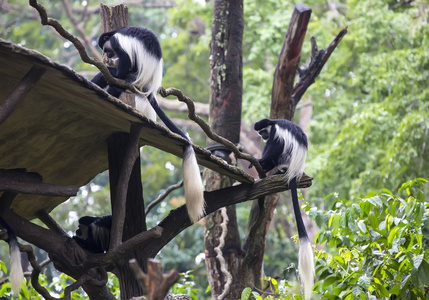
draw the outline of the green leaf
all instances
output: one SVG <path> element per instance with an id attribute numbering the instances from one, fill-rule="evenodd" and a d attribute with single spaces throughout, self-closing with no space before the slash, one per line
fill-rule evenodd
<path id="1" fill-rule="evenodd" d="M 397 232 L 399 229 L 399 227 L 394 227 L 390 232 L 388 236 L 388 237 L 387 241 L 389 245 L 392 245 L 392 242 L 395 237 Z"/>
<path id="2" fill-rule="evenodd" d="M 346 211 L 347 217 L 347 222 L 348 226 L 352 231 L 356 232 L 358 230 L 357 228 L 355 218 L 356 220 L 353 210 L 350 208 L 349 207 Z"/>
<path id="3" fill-rule="evenodd" d="M 358 227 L 362 232 L 362 233 L 366 233 L 366 226 L 363 220 L 359 220 L 357 225 Z"/>
<path id="4" fill-rule="evenodd" d="M 339 224 L 341 227 L 342 228 L 347 228 L 347 218 L 346 213 L 341 213 L 340 216 Z"/>
<path id="5" fill-rule="evenodd" d="M 382 207 L 383 204 L 381 199 L 378 195 L 376 196 L 364 199 L 365 200 L 369 202 L 375 206 L 378 207 Z"/>
<path id="6" fill-rule="evenodd" d="M 334 283 L 338 281 L 337 275 L 335 274 L 333 274 L 327 277 L 326 278 L 323 283 L 322 288 L 324 289 L 328 289 L 328 287 L 332 285 Z"/>
<path id="7" fill-rule="evenodd" d="M 262 298 L 258 292 L 254 291 L 251 293 L 254 298 L 255 296 L 255 299 L 261 299 L 262 300 Z"/>
<path id="8" fill-rule="evenodd" d="M 370 278 L 365 275 L 363 276 L 361 276 L 358 281 L 358 285 L 363 289 L 366 291 L 369 289 L 371 282 Z"/>
<path id="9" fill-rule="evenodd" d="M 352 292 L 353 296 L 357 298 L 363 291 L 362 290 L 359 286 L 355 286 L 352 288 Z M 354 297 L 350 298 L 353 299 L 353 298 Z"/>
<path id="10" fill-rule="evenodd" d="M 412 283 L 417 289 L 423 289 L 423 285 L 420 279 L 418 270 L 417 270 L 413 268 L 411 271 L 411 275 Z"/>
<path id="11" fill-rule="evenodd" d="M 338 214 L 334 214 L 334 217 L 332 225 L 332 229 L 334 232 L 338 232 L 338 231 L 340 227 L 340 216 Z"/>
<path id="12" fill-rule="evenodd" d="M 249 287 L 248 287 L 244 289 L 241 294 L 241 300 L 245 300 L 249 299 L 249 298 L 252 293 L 252 289 Z"/>
<path id="13" fill-rule="evenodd" d="M 359 217 L 360 217 L 361 213 L 361 209 L 359 205 L 355 203 L 353 203 L 352 206 L 353 211 L 356 216 Z"/>
<path id="14" fill-rule="evenodd" d="M 419 255 L 418 255 L 413 258 L 413 267 L 417 270 L 420 266 L 423 260 L 423 254 Z"/>
<path id="15" fill-rule="evenodd" d="M 323 213 L 319 212 L 318 212 L 315 217 L 316 225 L 320 228 L 322 228 L 324 221 Z"/>
<path id="16" fill-rule="evenodd" d="M 7 273 L 7 268 L 6 264 L 2 261 L 0 259 L 0 270 L 3 270 L 4 273 Z"/>
<path id="17" fill-rule="evenodd" d="M 375 284 L 374 282 L 374 285 L 379 294 L 383 297 L 389 297 L 390 294 L 388 290 L 384 286 L 380 284 Z"/>
<path id="18" fill-rule="evenodd" d="M 421 283 L 427 287 L 428 285 L 429 287 L 429 277 L 424 266 L 426 262 L 427 265 L 427 261 L 423 260 L 423 261 L 419 268 L 419 276 Z"/>

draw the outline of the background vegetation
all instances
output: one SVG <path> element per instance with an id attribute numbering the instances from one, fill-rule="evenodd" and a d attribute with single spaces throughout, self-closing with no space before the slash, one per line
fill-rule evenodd
<path id="1" fill-rule="evenodd" d="M 303 105 L 313 108 L 308 128 L 310 150 L 305 171 L 316 179 L 304 195 L 309 215 L 320 229 L 312 229 L 318 251 L 317 268 L 320 279 L 315 288 L 327 299 L 345 298 L 380 299 L 394 293 L 405 299 L 423 298 L 429 285 L 429 266 L 427 258 L 427 204 L 424 196 L 428 191 L 422 180 L 406 182 L 418 177 L 429 178 L 428 142 L 429 116 L 428 108 L 429 54 L 428 1 L 347 0 L 339 1 L 310 0 L 305 2 L 313 11 L 303 51 L 302 62 L 309 58 L 310 48 L 309 37 L 315 36 L 320 48 L 324 48 L 343 27 L 347 26 L 349 31 L 330 59 L 314 85 L 305 93 Z M 209 49 L 212 1 L 178 0 L 174 2 L 145 1 L 143 5 L 129 0 L 130 24 L 150 28 L 161 38 L 165 64 L 164 87 L 177 87 L 198 102 L 207 104 L 209 97 Z M 243 132 L 247 135 L 252 123 L 268 115 L 273 73 L 295 0 L 244 0 L 245 22 L 243 64 L 244 95 L 243 108 Z M 0 2 L 0 38 L 34 49 L 90 77 L 97 71 L 81 62 L 72 46 L 54 33 L 51 28 L 41 26 L 37 14 L 26 2 L 9 0 Z M 265 271 L 269 276 L 295 281 L 295 271 L 288 266 L 295 262 L 296 247 L 290 237 L 296 233 L 289 203 L 283 200 L 277 209 L 267 244 Z M 174 268 L 181 272 L 192 271 L 198 298 L 203 300 L 208 283 L 205 277 L 202 226 L 196 225 L 185 231 L 159 254 L 166 271 Z M 80 215 L 104 215 L 110 211 L 107 174 L 100 174 L 75 197 L 55 209 L 51 215 L 72 234 Z M 148 203 L 167 187 L 181 179 L 179 158 L 145 147 L 142 152 L 142 161 L 144 197 Z M 99 4 L 95 1 L 66 1 L 78 23 L 94 43 L 101 30 L 97 13 L 91 13 Z M 182 190 L 177 190 L 147 216 L 152 227 L 172 208 L 184 203 Z M 64 1 L 40 1 L 52 16 L 77 35 L 77 29 L 64 8 Z M 244 231 L 249 210 L 248 203 L 238 207 L 239 223 Z M 195 143 L 204 146 L 203 134 L 189 130 Z M 61 279 L 51 279 L 59 274 L 47 272 L 47 281 L 61 285 Z M 281 283 L 280 287 L 292 294 L 298 287 Z M 7 262 L 7 247 L 3 247 L 1 256 Z M 182 118 L 181 113 L 169 112 L 173 117 Z M 45 258 L 43 253 L 39 253 L 41 261 Z"/>

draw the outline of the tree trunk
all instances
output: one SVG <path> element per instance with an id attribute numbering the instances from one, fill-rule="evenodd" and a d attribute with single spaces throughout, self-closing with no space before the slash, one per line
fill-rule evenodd
<path id="1" fill-rule="evenodd" d="M 234 143 L 239 143 L 241 116 L 242 94 L 242 55 L 243 19 L 243 0 L 215 0 L 214 6 L 211 47 L 211 85 L 209 123 L 213 131 Z M 205 244 L 207 273 L 213 299 L 238 299 L 240 292 L 240 278 L 242 254 L 240 240 L 236 218 L 235 206 L 230 206 L 216 211 L 205 218 Z M 231 180 L 212 171 L 205 170 L 206 190 L 210 191 L 231 185 Z M 230 162 L 229 155 L 231 151 L 207 141 L 208 146 L 216 149 L 215 154 Z"/>
<path id="2" fill-rule="evenodd" d="M 311 9 L 303 4 L 297 4 L 294 9 L 288 28 L 275 72 L 273 82 L 270 118 L 277 119 L 285 119 L 292 120 L 297 103 L 292 102 L 292 95 L 293 87 L 296 71 L 299 65 L 302 46 L 306 32 L 311 13 Z M 260 212 L 260 208 L 256 200 L 252 207 L 249 224 L 249 236 L 244 247 L 247 251 L 246 264 L 242 266 L 246 277 L 243 281 L 249 286 L 253 286 L 259 289 L 263 289 L 262 282 L 263 274 L 262 270 L 266 239 L 268 232 L 279 198 L 279 194 L 273 194 L 264 198 L 264 211 L 260 225 L 253 232 L 251 229 L 255 221 L 259 216 Z"/>

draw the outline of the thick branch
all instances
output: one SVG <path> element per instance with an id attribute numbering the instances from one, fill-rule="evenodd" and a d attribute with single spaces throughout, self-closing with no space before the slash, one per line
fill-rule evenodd
<path id="1" fill-rule="evenodd" d="M 31 194 L 51 196 L 67 197 L 68 198 L 76 195 L 79 189 L 77 186 L 65 186 L 50 184 L 39 182 L 22 181 L 18 181 L 13 178 L 5 177 L 0 172 L 0 191 L 4 191 L 16 193 Z"/>
<path id="2" fill-rule="evenodd" d="M 34 224 L 27 220 L 19 216 L 10 210 L 9 206 L 5 206 L 6 201 L 4 201 L 4 197 L 9 193 L 4 193 L 0 200 L 0 216 L 4 221 L 14 232 L 18 236 L 28 242 L 44 250 L 49 253 L 61 252 L 63 246 L 66 240 L 66 238 L 59 234 Z"/>
<path id="3" fill-rule="evenodd" d="M 294 82 L 295 74 L 299 64 L 301 56 L 301 50 L 306 33 L 312 10 L 308 6 L 301 4 L 296 4 L 293 12 L 279 57 L 278 63 L 274 74 L 274 78 L 272 92 L 271 112 L 270 117 L 276 119 L 290 119 L 293 117 L 295 108 L 297 103 L 292 103 L 292 93 L 291 93 Z"/>
<path id="4" fill-rule="evenodd" d="M 262 179 L 252 184 L 241 184 L 209 192 L 204 192 L 204 198 L 206 202 L 206 215 L 211 213 L 222 207 L 223 207 L 263 197 L 275 193 L 284 191 L 290 189 L 285 178 L 281 175 L 277 175 Z M 182 231 L 191 225 L 189 218 L 186 211 L 186 207 L 184 205 L 174 210 L 170 211 L 169 215 L 157 225 L 164 229 L 160 238 L 154 241 L 151 247 L 154 255 L 172 239 Z M 304 174 L 304 175 L 298 185 L 298 188 L 305 188 L 311 186 L 312 178 Z"/>
<path id="5" fill-rule="evenodd" d="M 37 217 L 51 230 L 65 237 L 69 237 L 68 233 L 48 214 L 45 210 L 39 210 L 37 214 Z"/>
<path id="6" fill-rule="evenodd" d="M 180 276 L 177 271 L 173 270 L 167 274 L 162 274 L 162 268 L 161 264 L 158 260 L 152 259 L 148 259 L 148 271 L 146 275 L 142 270 L 135 259 L 129 261 L 131 269 L 139 283 L 142 286 L 146 293 L 146 298 L 150 300 L 163 300 L 167 294 L 172 285 L 179 280 Z"/>

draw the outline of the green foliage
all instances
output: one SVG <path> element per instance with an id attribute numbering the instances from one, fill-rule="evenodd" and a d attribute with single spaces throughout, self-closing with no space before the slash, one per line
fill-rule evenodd
<path id="1" fill-rule="evenodd" d="M 395 191 L 407 178 L 428 177 L 429 168 L 426 145 L 429 141 L 428 131 L 429 125 L 427 117 L 429 107 L 427 87 L 429 56 L 426 50 L 428 44 L 429 30 L 417 16 L 427 14 L 415 7 L 409 7 L 405 9 L 394 9 L 383 1 L 346 1 L 347 9 L 340 8 L 338 19 L 344 26 L 348 26 L 348 33 L 333 54 L 315 84 L 309 90 L 307 95 L 313 98 L 313 117 L 310 136 L 311 144 L 307 172 L 317 178 L 310 192 L 310 197 L 315 198 L 333 191 L 337 192 L 345 197 L 362 197 L 365 190 L 375 190 L 385 187 Z M 319 31 L 324 29 L 319 22 L 323 20 L 319 18 L 313 25 Z"/>
<path id="2" fill-rule="evenodd" d="M 282 280 L 279 282 L 274 278 L 266 277 L 265 279 L 270 285 L 270 291 L 268 296 L 264 297 L 258 292 L 254 291 L 249 287 L 246 288 L 242 291 L 240 300 L 256 299 L 259 300 L 272 300 L 276 299 L 287 300 L 303 300 L 302 296 L 297 294 L 293 294 L 292 290 L 293 286 L 289 284 L 287 280 Z"/>
<path id="3" fill-rule="evenodd" d="M 349 203 L 340 198 L 335 194 L 327 197 L 335 197 L 335 209 L 323 212 L 310 208 L 310 215 L 321 229 L 314 240 L 319 244 L 326 244 L 327 250 L 318 251 L 316 262 L 316 274 L 320 277 L 313 290 L 320 292 L 323 299 L 418 299 L 427 299 L 429 287 L 429 206 L 424 197 L 424 185 L 427 181 L 423 179 L 416 179 L 403 184 L 399 191 L 405 195 L 404 199 L 394 194 L 389 190 L 383 189 L 377 193 L 371 193 L 356 203 Z"/>
<path id="4" fill-rule="evenodd" d="M 40 285 L 44 287 L 53 297 L 63 297 L 65 288 L 76 281 L 69 276 L 62 273 L 52 281 L 50 282 L 45 274 L 41 273 L 38 278 Z M 18 300 L 24 300 L 29 299 L 36 300 L 40 300 L 44 299 L 32 286 L 25 278 L 22 285 L 21 290 L 19 295 L 14 295 L 11 289 L 11 285 L 9 281 L 3 283 L 0 287 L 0 297 L 7 297 L 7 299 Z M 109 274 L 107 285 L 111 292 L 118 298 L 120 297 L 119 282 L 116 276 L 110 273 Z M 71 293 L 71 300 L 84 300 L 88 299 L 86 293 L 80 288 Z M 0 273 L 0 278 L 3 278 L 6 274 L 7 270 L 4 263 L 0 261 L 1 270 Z"/>
<path id="5" fill-rule="evenodd" d="M 172 294 L 184 294 L 188 295 L 193 299 L 197 300 L 198 298 L 196 293 L 199 289 L 195 288 L 194 275 L 192 274 L 192 270 L 190 270 L 184 273 L 180 273 L 181 277 L 180 281 L 174 284 L 170 292 Z"/>

